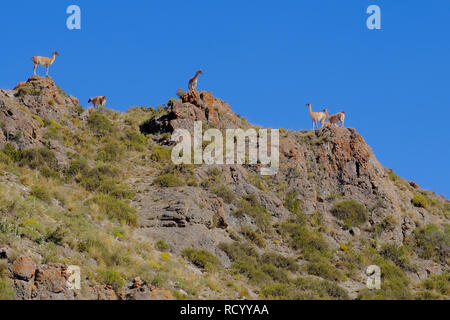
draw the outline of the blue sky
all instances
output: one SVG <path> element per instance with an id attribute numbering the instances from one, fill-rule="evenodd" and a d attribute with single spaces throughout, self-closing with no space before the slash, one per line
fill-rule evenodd
<path id="1" fill-rule="evenodd" d="M 194 1 L 123 1 L 47 0 L 33 1 L 18 0 L 0 2 L 1 65 L 0 88 L 10 88 L 32 75 L 31 55 L 49 56 L 54 49 L 61 53 L 49 72 L 57 84 L 80 99 L 85 107 L 90 96 L 107 95 L 109 107 L 123 111 L 132 106 L 158 106 L 174 96 L 178 87 L 186 88 L 188 79 L 201 67 L 206 73 L 199 79 L 199 89 L 212 91 L 214 95 L 228 102 L 236 113 L 242 114 L 252 123 L 270 127 L 282 127 L 292 129 L 309 129 L 311 125 L 305 105 L 309 101 L 316 109 L 329 108 L 331 112 L 347 111 L 347 125 L 356 128 L 371 146 L 384 166 L 392 168 L 404 178 L 416 181 L 422 187 L 450 197 L 449 142 L 450 97 L 449 92 L 450 57 L 449 24 L 450 1 L 444 0 L 417 1 L 348 0 L 272 1 Z M 71 4 L 80 5 L 82 12 L 82 31 L 69 31 L 66 27 L 66 8 Z M 372 4 L 380 5 L 382 12 L 382 30 L 369 31 L 366 26 L 366 8 Z"/>

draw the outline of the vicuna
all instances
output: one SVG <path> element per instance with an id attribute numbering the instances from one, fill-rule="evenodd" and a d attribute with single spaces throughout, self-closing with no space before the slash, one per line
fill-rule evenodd
<path id="1" fill-rule="evenodd" d="M 189 91 L 190 93 L 196 90 L 197 88 L 199 74 L 203 74 L 202 70 L 198 70 L 196 74 L 193 78 L 190 79 L 189 84 Z"/>
<path id="2" fill-rule="evenodd" d="M 106 96 L 96 96 L 98 97 L 90 98 L 88 102 L 89 103 L 93 102 L 92 103 L 96 109 L 97 108 L 102 107 L 103 111 L 105 110 L 106 98 Z"/>
<path id="3" fill-rule="evenodd" d="M 310 104 L 305 105 L 309 108 L 309 112 L 313 125 L 313 130 L 316 129 L 318 129 L 318 124 L 320 121 L 321 126 L 323 126 L 326 117 L 324 113 L 320 112 L 313 112 L 312 109 L 312 105 Z"/>
<path id="4" fill-rule="evenodd" d="M 330 116 L 327 109 L 322 110 L 325 114 L 330 123 L 337 126 L 338 122 L 341 125 L 339 126 L 344 127 L 345 117 L 345 113 L 344 111 L 337 114 L 333 115 Z"/>
<path id="5" fill-rule="evenodd" d="M 47 57 L 36 56 L 32 57 L 32 60 L 34 64 L 34 75 L 36 75 L 36 70 L 38 65 L 45 66 L 46 68 L 46 75 L 48 78 L 48 72 L 50 65 L 52 65 L 54 62 L 57 54 L 58 55 L 60 54 L 56 51 L 54 51 L 51 58 Z"/>

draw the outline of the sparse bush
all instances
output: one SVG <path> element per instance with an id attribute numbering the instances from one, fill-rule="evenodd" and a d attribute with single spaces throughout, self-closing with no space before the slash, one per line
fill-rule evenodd
<path id="1" fill-rule="evenodd" d="M 288 270 L 292 272 L 298 271 L 299 267 L 294 258 L 290 257 L 286 257 L 282 255 L 278 254 L 274 252 L 265 252 L 261 257 L 261 262 L 265 264 L 269 264 L 275 266 L 275 267 Z"/>
<path id="2" fill-rule="evenodd" d="M 90 115 L 87 121 L 88 126 L 91 130 L 93 132 L 99 137 L 113 136 L 117 133 L 117 129 L 115 125 L 109 119 L 106 115 L 98 111 L 93 111 Z"/>
<path id="3" fill-rule="evenodd" d="M 43 93 L 39 90 L 34 89 L 31 85 L 27 84 L 19 88 L 16 95 L 19 97 L 28 96 L 26 95 L 35 96 L 39 96 Z"/>
<path id="4" fill-rule="evenodd" d="M 301 212 L 301 201 L 296 197 L 298 197 L 298 193 L 293 190 L 289 191 L 285 198 L 284 205 L 291 213 L 297 214 Z"/>
<path id="5" fill-rule="evenodd" d="M 241 232 L 247 239 L 251 241 L 259 247 L 264 248 L 266 245 L 266 243 L 263 237 L 258 233 L 250 228 L 246 227 L 241 228 Z"/>
<path id="6" fill-rule="evenodd" d="M 290 244 L 293 249 L 302 250 L 300 251 L 306 256 L 304 257 L 309 258 L 317 254 L 328 256 L 329 252 L 329 245 L 320 233 L 316 231 L 312 231 L 301 221 L 296 221 L 295 215 L 294 218 L 292 218 L 288 221 L 283 222 L 280 226 L 280 232 L 286 237 L 290 238 Z"/>
<path id="7" fill-rule="evenodd" d="M 213 189 L 212 192 L 224 200 L 224 202 L 229 204 L 233 202 L 235 198 L 235 194 L 234 193 L 231 189 L 227 187 L 222 185 L 223 186 L 219 186 Z"/>
<path id="8" fill-rule="evenodd" d="M 441 231 L 436 225 L 430 224 L 423 228 L 419 228 L 414 231 L 413 239 L 413 243 L 416 249 L 419 256 L 424 259 L 432 259 L 438 262 L 448 263 L 448 258 L 450 254 L 450 226 L 448 225 L 444 226 L 444 231 Z"/>
<path id="9" fill-rule="evenodd" d="M 134 192 L 128 186 L 124 185 L 120 182 L 120 172 L 117 168 L 110 165 L 100 165 L 88 171 L 81 177 L 80 181 L 81 185 L 89 191 L 94 191 L 99 192 L 113 196 L 116 198 L 129 199 L 134 196 Z"/>
<path id="10" fill-rule="evenodd" d="M 216 271 L 219 266 L 220 266 L 220 262 L 217 257 L 216 257 L 207 250 L 198 250 L 190 248 L 187 248 L 182 251 L 182 256 L 189 260 L 195 265 L 205 270 L 206 271 L 211 272 Z"/>
<path id="11" fill-rule="evenodd" d="M 282 283 L 276 283 L 262 287 L 261 297 L 265 299 L 286 300 L 301 300 L 324 299 L 332 299 L 345 300 L 349 299 L 347 291 L 340 287 L 336 284 L 328 281 L 309 278 L 296 278 L 288 284 Z"/>
<path id="12" fill-rule="evenodd" d="M 37 186 L 33 186 L 30 192 L 30 195 L 36 198 L 46 202 L 49 202 L 51 199 L 52 198 L 50 193 L 47 188 L 46 188 L 43 186 L 39 186 L 35 185 Z"/>
<path id="13" fill-rule="evenodd" d="M 159 163 L 163 163 L 171 161 L 171 150 L 168 149 L 160 146 L 158 146 L 153 149 L 151 157 L 152 160 Z"/>
<path id="14" fill-rule="evenodd" d="M 38 121 L 39 125 L 42 127 L 46 126 L 45 125 L 44 121 L 37 115 L 33 115 L 33 118 Z"/>
<path id="15" fill-rule="evenodd" d="M 98 151 L 97 160 L 100 161 L 107 162 L 111 162 L 120 160 L 122 156 L 123 156 L 125 151 L 120 142 L 116 140 L 112 139 L 109 139 Z"/>
<path id="16" fill-rule="evenodd" d="M 403 246 L 399 246 L 388 244 L 386 244 L 381 247 L 380 255 L 386 259 L 388 259 L 395 263 L 398 267 L 404 268 L 408 267 L 410 259 L 407 253 L 407 249 Z"/>
<path id="17" fill-rule="evenodd" d="M 358 226 L 366 222 L 368 217 L 368 211 L 366 207 L 362 204 L 354 200 L 347 200 L 338 203 L 334 205 L 334 206 L 331 210 L 331 212 L 335 217 L 344 222 L 347 228 L 351 228 L 355 226 Z"/>
<path id="18" fill-rule="evenodd" d="M 272 228 L 271 223 L 271 216 L 267 209 L 259 203 L 255 195 L 251 194 L 243 198 L 240 203 L 238 210 L 234 214 L 239 217 L 240 216 L 248 215 L 253 218 L 255 223 L 261 231 L 265 232 L 269 232 Z"/>
<path id="19" fill-rule="evenodd" d="M 16 298 L 15 293 L 8 281 L 3 278 L 0 275 L 0 300 L 15 300 Z"/>
<path id="20" fill-rule="evenodd" d="M 307 270 L 308 274 L 317 276 L 321 277 L 325 279 L 336 281 L 341 279 L 341 274 L 339 270 L 333 265 L 331 263 L 329 259 L 319 256 L 315 256 L 307 265 Z"/>
<path id="21" fill-rule="evenodd" d="M 20 152 L 19 161 L 20 166 L 27 166 L 32 169 L 36 169 L 40 171 L 44 176 L 49 177 L 59 177 L 58 173 L 59 169 L 58 161 L 53 151 L 46 148 L 41 148 L 37 149 L 31 149 L 25 150 Z"/>
<path id="22" fill-rule="evenodd" d="M 415 194 L 412 199 L 411 202 L 415 207 L 422 208 L 427 208 L 429 203 L 427 198 L 424 196 L 420 194 Z"/>
<path id="23" fill-rule="evenodd" d="M 166 188 L 173 187 L 178 187 L 185 186 L 186 184 L 184 180 L 180 178 L 173 174 L 165 174 L 158 177 L 154 180 L 154 183 L 160 187 Z"/>
<path id="24" fill-rule="evenodd" d="M 108 195 L 99 195 L 94 197 L 91 201 L 99 206 L 101 213 L 105 216 L 109 217 L 110 219 L 120 221 L 132 226 L 137 226 L 137 217 L 135 208 L 130 207 L 128 203 L 124 200 L 117 199 L 112 197 Z"/>
<path id="25" fill-rule="evenodd" d="M 425 300 L 438 300 L 436 299 L 445 300 L 449 300 L 450 296 L 450 272 L 445 272 L 440 275 L 431 275 L 430 278 L 424 280 L 421 284 L 421 287 L 426 291 L 418 292 L 418 298 Z"/>
<path id="26" fill-rule="evenodd" d="M 106 284 L 111 285 L 115 291 L 119 291 L 125 284 L 125 281 L 119 272 L 112 270 L 107 269 L 105 270 L 99 270 L 98 273 L 102 282 Z"/>
<path id="27" fill-rule="evenodd" d="M 162 252 L 165 252 L 169 250 L 170 248 L 170 247 L 164 240 L 161 240 L 157 241 L 156 245 L 156 249 Z"/>
<path id="28" fill-rule="evenodd" d="M 183 98 L 186 94 L 186 93 L 183 89 L 179 88 L 176 93 L 176 94 L 179 98 Z"/>

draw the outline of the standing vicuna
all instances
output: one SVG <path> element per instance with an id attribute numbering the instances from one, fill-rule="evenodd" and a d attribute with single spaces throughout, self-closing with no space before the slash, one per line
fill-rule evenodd
<path id="1" fill-rule="evenodd" d="M 106 96 L 96 96 L 98 97 L 90 98 L 88 102 L 89 103 L 93 102 L 91 103 L 93 104 L 95 108 L 97 108 L 101 106 L 104 112 L 105 108 L 106 100 Z"/>
<path id="2" fill-rule="evenodd" d="M 313 112 L 312 109 L 312 105 L 310 104 L 305 105 L 309 108 L 309 112 L 313 125 L 313 130 L 318 129 L 318 125 L 319 121 L 322 127 L 323 127 L 325 120 L 326 117 L 324 113 L 320 112 Z"/>
<path id="3" fill-rule="evenodd" d="M 60 54 L 56 51 L 54 51 L 51 58 L 47 57 L 36 56 L 32 57 L 32 60 L 34 64 L 34 75 L 36 75 L 36 70 L 38 65 L 45 66 L 46 68 L 46 75 L 48 78 L 48 71 L 50 66 L 54 63 L 57 54 L 58 55 Z"/>
<path id="4" fill-rule="evenodd" d="M 337 125 L 339 122 L 340 124 L 341 125 L 339 126 L 344 127 L 345 117 L 345 113 L 344 111 L 330 116 L 327 108 L 322 111 L 325 113 L 327 119 L 329 120 L 330 124 L 338 126 Z"/>
<path id="5" fill-rule="evenodd" d="M 188 88 L 190 93 L 194 91 L 196 91 L 198 82 L 198 78 L 200 74 L 204 74 L 203 73 L 201 69 L 197 71 L 196 75 L 192 78 L 190 79 Z"/>

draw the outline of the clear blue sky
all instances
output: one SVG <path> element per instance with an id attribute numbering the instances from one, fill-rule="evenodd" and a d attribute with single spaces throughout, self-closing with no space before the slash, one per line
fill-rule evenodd
<path id="1" fill-rule="evenodd" d="M 86 107 L 89 96 L 108 95 L 110 108 L 124 110 L 131 106 L 155 106 L 166 102 L 181 87 L 186 88 L 188 79 L 201 67 L 205 72 L 199 82 L 199 89 L 211 90 L 214 95 L 230 103 L 234 111 L 248 118 L 250 122 L 268 127 L 281 127 L 293 129 L 306 129 L 311 127 L 305 104 L 310 101 L 317 110 L 326 106 L 333 112 L 345 110 L 347 114 L 347 125 L 356 128 L 372 147 L 383 165 L 394 169 L 399 175 L 415 181 L 423 187 L 450 197 L 449 143 L 450 99 L 449 85 L 450 65 L 449 17 L 450 0 L 402 1 L 363 0 L 257 1 L 180 1 L 125 1 L 49 0 L 31 1 L 17 0 L 0 2 L 0 88 L 10 88 L 32 75 L 31 55 L 49 55 L 54 50 L 61 52 L 50 72 L 54 80 L 68 92 L 80 98 Z M 66 30 L 66 7 L 71 4 L 80 5 L 82 12 L 82 31 Z M 382 8 L 382 31 L 371 31 L 366 28 L 366 8 L 373 3 Z"/>

